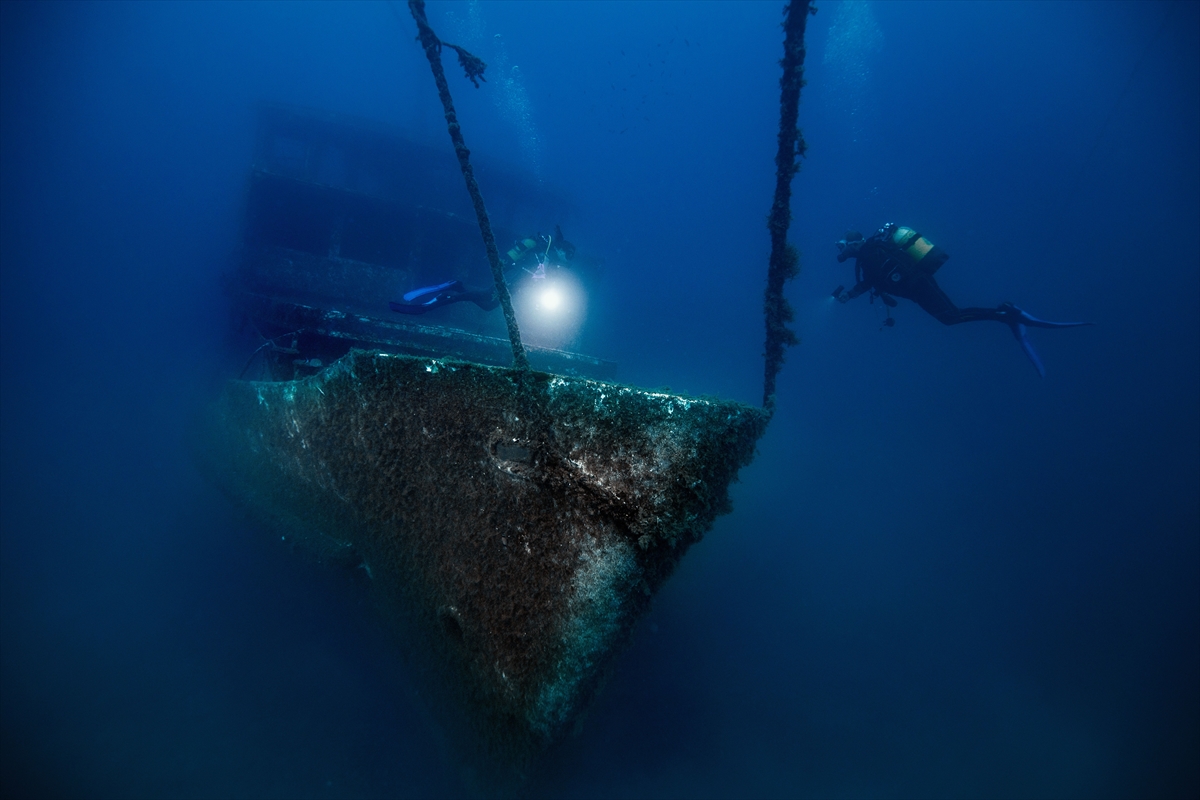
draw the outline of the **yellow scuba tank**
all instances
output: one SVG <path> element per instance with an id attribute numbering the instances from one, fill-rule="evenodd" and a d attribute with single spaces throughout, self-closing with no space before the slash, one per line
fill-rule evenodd
<path id="1" fill-rule="evenodd" d="M 527 253 L 537 247 L 537 242 L 531 238 L 525 238 L 512 247 L 506 254 L 512 263 L 516 263 Z"/>
<path id="2" fill-rule="evenodd" d="M 934 248 L 934 244 L 912 228 L 898 225 L 893 232 L 891 237 L 894 244 L 908 255 L 917 264 Z"/>
<path id="3" fill-rule="evenodd" d="M 886 237 L 901 257 L 894 262 L 889 274 L 893 281 L 900 280 L 902 276 L 922 272 L 932 275 L 942 266 L 949 257 L 947 253 L 911 227 L 890 224 L 883 229 Z"/>

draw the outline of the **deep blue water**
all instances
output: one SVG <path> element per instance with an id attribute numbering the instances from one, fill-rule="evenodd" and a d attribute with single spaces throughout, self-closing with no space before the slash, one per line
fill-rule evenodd
<path id="1" fill-rule="evenodd" d="M 734 491 L 734 508 L 690 554 L 659 597 L 579 735 L 558 751 L 526 790 L 542 797 L 1193 797 L 1200 793 L 1200 14 L 1197 3 L 824 3 L 810 23 L 801 123 L 810 151 L 794 184 L 792 241 L 803 251 L 802 275 L 787 287 L 802 344 L 788 352 L 773 425 Z M 230 350 L 220 278 L 235 252 L 258 101 L 280 101 L 378 119 L 449 151 L 436 95 L 410 19 L 382 4 L 22 4 L 0 3 L 0 353 L 0 522 L 0 795 L 19 797 L 422 797 L 459 795 L 464 785 L 360 581 L 296 558 L 253 527 L 197 473 L 184 441 L 189 422 L 245 355 Z M 489 61 L 489 82 L 476 91 L 446 59 L 465 134 L 477 157 L 505 163 L 568 198 L 555 222 L 605 263 L 580 346 L 620 363 L 622 381 L 757 402 L 761 390 L 762 300 L 778 114 L 781 3 L 433 3 L 433 27 Z M 1045 318 L 1096 320 L 1096 328 L 1033 332 L 1049 374 L 1040 380 L 1004 327 L 986 322 L 947 329 L 904 300 L 887 330 L 880 304 L 830 302 L 829 291 L 852 280 L 832 244 L 850 226 L 869 232 L 888 220 L 916 226 L 953 255 L 937 278 L 962 306 L 1012 301 Z"/>

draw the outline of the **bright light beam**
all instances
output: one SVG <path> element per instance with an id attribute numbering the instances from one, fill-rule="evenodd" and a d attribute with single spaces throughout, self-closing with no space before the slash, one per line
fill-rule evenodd
<path id="1" fill-rule="evenodd" d="M 558 348 L 564 347 L 575 339 L 587 315 L 587 294 L 578 278 L 565 270 L 556 270 L 554 275 L 538 280 L 520 281 L 514 299 L 514 306 L 517 310 L 523 338 L 533 345 Z"/>
<path id="2" fill-rule="evenodd" d="M 539 301 L 542 308 L 548 311 L 553 312 L 559 309 L 562 304 L 563 299 L 561 294 L 555 286 L 547 286 L 540 294 Z"/>

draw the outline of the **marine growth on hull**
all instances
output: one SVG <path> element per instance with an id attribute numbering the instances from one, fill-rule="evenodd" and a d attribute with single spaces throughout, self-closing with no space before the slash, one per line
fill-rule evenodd
<path id="1" fill-rule="evenodd" d="M 285 537 L 317 555 L 365 567 L 390 616 L 398 622 L 440 678 L 434 694 L 464 713 L 489 754 L 521 763 L 570 729 L 655 591 L 685 552 L 729 506 L 728 486 L 751 457 L 768 418 L 764 411 L 737 403 L 675 396 L 590 380 L 474 364 L 355 350 L 315 376 L 287 382 L 231 381 L 208 419 L 205 461 L 228 491 Z"/>

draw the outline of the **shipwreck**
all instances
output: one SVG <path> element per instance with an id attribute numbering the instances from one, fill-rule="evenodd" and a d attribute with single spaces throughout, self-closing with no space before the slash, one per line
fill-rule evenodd
<path id="1" fill-rule="evenodd" d="M 383 612 L 402 634 L 440 719 L 487 762 L 518 770 L 573 728 L 599 688 L 635 624 L 681 558 L 730 507 L 729 486 L 750 461 L 770 419 L 775 378 L 789 336 L 781 284 L 795 271 L 796 255 L 786 245 L 788 195 L 777 192 L 771 231 L 774 245 L 767 290 L 767 365 L 764 409 L 712 398 L 685 397 L 613 383 L 615 365 L 583 355 L 522 344 L 499 267 L 495 242 L 449 97 L 437 41 L 418 1 L 409 3 L 430 61 L 477 219 L 444 210 L 436 195 L 452 182 L 429 172 L 439 163 L 376 128 L 282 106 L 264 109 L 249 188 L 243 254 L 230 285 L 235 305 L 263 340 L 238 379 L 230 380 L 202 423 L 199 448 L 204 467 L 233 498 L 284 541 L 321 559 L 364 569 Z M 479 270 L 481 231 L 503 309 L 508 338 L 451 324 L 395 319 L 378 302 L 436 253 L 437 261 Z M 778 184 L 788 193 L 798 146 L 794 102 L 788 119 L 789 79 L 798 96 L 806 3 L 788 16 Z M 482 62 L 456 47 L 469 76 L 482 74 Z"/>

